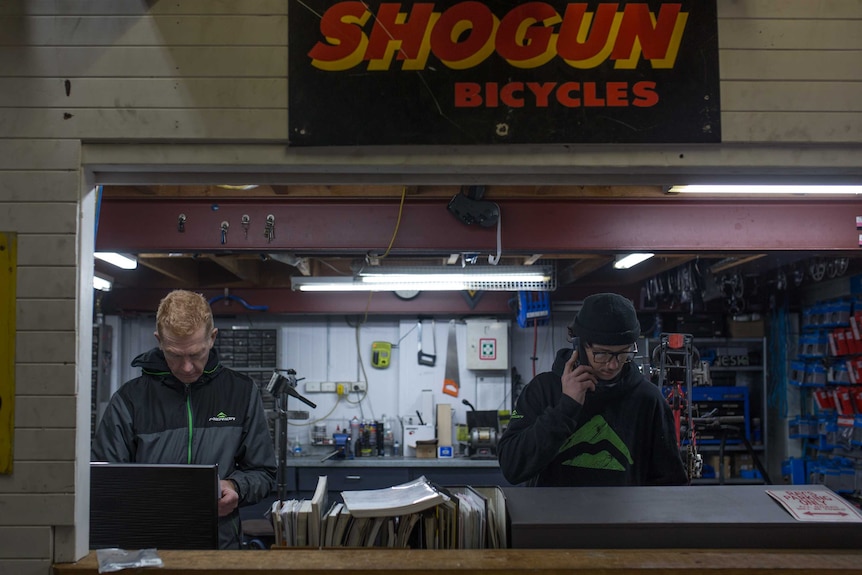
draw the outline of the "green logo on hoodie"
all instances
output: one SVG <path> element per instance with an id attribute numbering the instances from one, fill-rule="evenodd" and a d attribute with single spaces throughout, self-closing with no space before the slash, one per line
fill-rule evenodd
<path id="1" fill-rule="evenodd" d="M 229 416 L 222 411 L 220 411 L 216 416 L 209 418 L 209 421 L 214 422 L 228 422 L 235 421 L 237 417 Z"/>
<path id="2" fill-rule="evenodd" d="M 588 444 L 592 446 L 597 446 L 600 450 L 583 446 L 590 451 L 577 455 L 571 459 L 564 461 L 563 464 L 577 467 L 621 471 L 625 471 L 625 464 L 601 445 L 610 443 L 625 459 L 630 466 L 634 463 L 628 448 L 601 415 L 597 415 L 578 429 L 559 450 L 559 454 L 579 444 Z"/>

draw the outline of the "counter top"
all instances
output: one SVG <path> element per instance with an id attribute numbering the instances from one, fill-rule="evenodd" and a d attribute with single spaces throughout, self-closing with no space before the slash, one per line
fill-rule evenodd
<path id="1" fill-rule="evenodd" d="M 287 467 L 301 468 L 318 467 L 349 468 L 353 467 L 408 468 L 427 467 L 444 468 L 499 468 L 498 459 L 472 459 L 463 457 L 447 458 L 422 458 L 398 456 L 370 457 L 362 457 L 351 459 L 329 459 L 325 461 L 320 461 L 326 454 L 321 455 L 306 455 L 298 457 L 291 457 L 287 459 Z"/>
<path id="2" fill-rule="evenodd" d="M 338 549 L 319 550 L 291 549 L 262 551 L 158 551 L 165 567 L 152 571 L 157 575 L 193 575 L 216 572 L 225 575 L 303 574 L 326 575 L 361 575 L 402 573 L 412 575 L 436 575 L 459 572 L 487 575 L 561 574 L 599 575 L 635 573 L 664 574 L 738 575 L 748 573 L 760 575 L 813 575 L 862 573 L 862 551 L 848 550 L 658 549 L 574 550 L 520 549 L 484 550 Z M 96 552 L 92 551 L 77 563 L 53 565 L 54 575 L 96 575 L 98 571 Z"/>

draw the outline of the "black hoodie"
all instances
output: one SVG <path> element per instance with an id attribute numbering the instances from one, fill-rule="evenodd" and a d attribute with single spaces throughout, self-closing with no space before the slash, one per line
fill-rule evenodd
<path id="1" fill-rule="evenodd" d="M 101 420 L 93 441 L 91 460 L 118 463 L 219 464 L 219 478 L 233 480 L 239 488 L 241 505 L 253 504 L 270 495 L 275 486 L 276 464 L 273 443 L 269 433 L 259 388 L 249 377 L 222 366 L 215 350 L 211 350 L 208 362 L 201 377 L 191 385 L 183 384 L 171 374 L 162 351 L 155 348 L 136 357 L 131 364 L 142 369 L 142 375 L 124 384 L 113 396 Z M 221 548 L 239 548 L 241 531 L 238 509 L 231 515 L 219 518 L 219 542 Z"/>
<path id="2" fill-rule="evenodd" d="M 633 364 L 629 363 L 623 369 L 616 385 L 598 387 L 596 391 L 589 393 L 583 405 L 562 393 L 561 377 L 563 366 L 571 355 L 571 348 L 558 350 L 552 371 L 539 374 L 528 385 L 520 395 L 508 426 L 498 444 L 498 457 L 503 475 L 513 484 L 526 483 L 537 486 L 615 486 L 638 485 L 682 485 L 688 482 L 677 443 L 672 411 L 657 387 L 646 379 Z"/>

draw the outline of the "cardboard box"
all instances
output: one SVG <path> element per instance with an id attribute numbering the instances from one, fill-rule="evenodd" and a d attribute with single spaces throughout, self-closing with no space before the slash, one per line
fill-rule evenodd
<path id="1" fill-rule="evenodd" d="M 453 441 L 452 432 L 453 428 L 452 423 L 452 408 L 451 404 L 438 404 L 436 416 L 436 436 L 440 446 L 453 446 Z"/>
<path id="2" fill-rule="evenodd" d="M 431 440 L 421 440 L 416 442 L 416 458 L 437 458 L 437 439 Z"/>
<path id="3" fill-rule="evenodd" d="M 751 338 L 764 337 L 765 331 L 764 321 L 761 319 L 750 321 L 739 321 L 730 319 L 728 322 L 728 332 L 730 337 L 735 338 Z"/>
<path id="4" fill-rule="evenodd" d="M 404 450 L 404 455 L 408 457 L 418 456 L 416 455 L 417 442 L 425 440 L 433 440 L 435 436 L 435 430 L 434 426 L 429 424 L 421 425 L 416 425 L 404 424 L 402 431 Z"/>

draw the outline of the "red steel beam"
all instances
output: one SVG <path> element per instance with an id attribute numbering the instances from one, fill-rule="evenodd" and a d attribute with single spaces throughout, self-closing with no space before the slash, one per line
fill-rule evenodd
<path id="1" fill-rule="evenodd" d="M 392 253 L 410 254 L 496 251 L 496 228 L 462 224 L 440 201 L 408 201 L 398 224 L 399 205 L 397 201 L 219 201 L 111 200 L 101 203 L 96 250 L 125 252 L 220 251 L 291 251 L 301 253 L 351 253 L 382 252 L 399 226 Z M 674 198 L 657 200 L 561 200 L 545 201 L 499 200 L 502 225 L 502 247 L 505 253 L 565 253 L 575 251 L 613 251 L 626 250 L 719 252 L 734 251 L 824 251 L 860 249 L 855 217 L 862 216 L 862 200 L 687 200 Z M 275 216 L 275 235 L 270 241 L 264 234 L 266 216 Z M 224 243 L 221 237 L 221 221 L 230 225 Z M 178 215 L 186 215 L 184 232 L 178 231 Z M 243 214 L 250 218 L 247 237 L 241 224 Z"/>
<path id="2" fill-rule="evenodd" d="M 444 314 L 471 315 L 509 315 L 518 308 L 510 301 L 517 295 L 509 292 L 482 292 L 470 303 L 461 292 L 445 292 L 427 291 L 410 300 L 401 300 L 391 292 L 378 292 L 371 295 L 359 292 L 333 293 L 294 292 L 287 288 L 273 289 L 230 289 L 230 295 L 240 298 L 251 306 L 266 306 L 266 310 L 249 310 L 235 299 L 221 298 L 211 304 L 215 316 L 252 316 L 263 313 L 280 314 L 411 315 L 419 314 L 434 315 Z M 168 289 L 123 288 L 102 294 L 102 308 L 119 312 L 154 312 Z M 209 301 L 224 294 L 223 290 L 200 290 Z M 582 298 L 590 293 L 584 293 Z"/>

